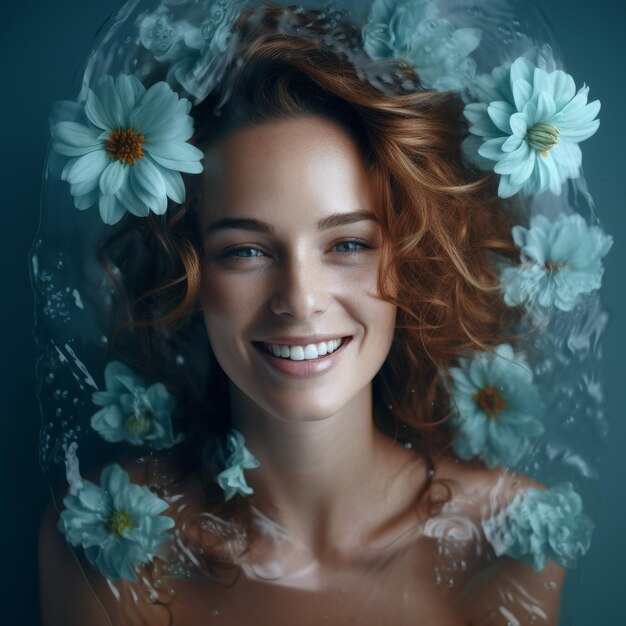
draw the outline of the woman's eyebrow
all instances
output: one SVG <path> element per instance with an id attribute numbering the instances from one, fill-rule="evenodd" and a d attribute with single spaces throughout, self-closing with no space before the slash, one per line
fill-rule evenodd
<path id="1" fill-rule="evenodd" d="M 230 229 L 236 229 L 267 233 L 271 234 L 275 232 L 274 228 L 271 224 L 257 219 L 249 218 L 223 218 L 209 225 L 205 230 L 205 236 L 220 231 Z M 356 211 L 347 213 L 336 213 L 326 217 L 319 221 L 316 228 L 321 231 L 327 230 L 339 226 L 366 220 L 378 222 L 378 220 L 374 213 L 367 211 Z"/>

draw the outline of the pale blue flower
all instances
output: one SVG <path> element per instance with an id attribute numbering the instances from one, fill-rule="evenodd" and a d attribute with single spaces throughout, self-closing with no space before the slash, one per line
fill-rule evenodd
<path id="1" fill-rule="evenodd" d="M 131 484 L 127 473 L 116 463 L 102 470 L 100 486 L 85 480 L 76 494 L 66 496 L 63 501 L 66 508 L 61 513 L 58 527 L 72 547 L 82 546 L 88 561 L 106 577 L 113 580 L 119 579 L 136 580 L 135 566 L 147 563 L 155 557 L 161 545 L 170 540 L 167 531 L 175 526 L 172 518 L 160 515 L 170 505 L 152 493 L 148 487 Z"/>
<path id="2" fill-rule="evenodd" d="M 147 216 L 151 210 L 160 215 L 166 211 L 168 198 L 180 204 L 186 197 L 181 172 L 198 173 L 202 171 L 202 151 L 186 142 L 193 135 L 193 121 L 189 114 L 191 104 L 186 98 L 181 98 L 164 82 L 158 82 L 146 90 L 138 79 L 131 75 L 120 74 L 115 81 L 110 75 L 102 76 L 94 90 L 88 88 L 85 103 L 62 102 L 55 107 L 51 121 L 52 151 L 69 159 L 61 172 L 62 179 L 69 182 L 75 205 L 78 209 L 87 209 L 97 202 L 103 222 L 110 224 L 118 222 L 127 211 L 138 216 Z"/>
<path id="3" fill-rule="evenodd" d="M 364 50 L 372 59 L 401 58 L 415 69 L 424 87 L 441 91 L 452 90 L 461 90 L 471 82 L 475 74 L 476 64 L 469 56 L 480 43 L 481 32 L 474 28 L 465 28 L 457 29 L 448 21 L 438 16 L 438 6 L 431 0 L 376 0 L 372 5 L 368 21 L 362 32 Z"/>
<path id="4" fill-rule="evenodd" d="M 145 445 L 157 450 L 171 447 L 183 440 L 183 434 L 173 435 L 171 416 L 176 404 L 174 397 L 167 391 L 163 384 L 157 383 L 148 387 L 144 380 L 135 374 L 130 368 L 115 360 L 105 367 L 105 383 L 107 391 L 97 391 L 92 394 L 93 403 L 103 408 L 92 416 L 91 425 L 106 441 L 113 442 L 126 441 L 134 445 Z"/>
<path id="5" fill-rule="evenodd" d="M 521 191 L 534 195 L 547 189 L 559 196 L 564 180 L 579 177 L 582 156 L 578 143 L 592 136 L 599 127 L 599 120 L 595 119 L 600 109 L 600 101 L 587 103 L 589 89 L 585 85 L 577 91 L 573 78 L 561 70 L 550 72 L 534 66 L 527 58 L 519 57 L 507 71 L 500 66 L 493 71 L 491 81 L 484 80 L 475 91 L 489 99 L 466 105 L 464 113 L 470 124 L 470 136 L 464 146 L 465 153 L 481 167 L 490 168 L 501 175 L 498 192 L 500 197 L 507 198 Z M 477 147 L 479 158 L 475 158 L 473 153 Z"/>
<path id="6" fill-rule="evenodd" d="M 561 214 L 551 223 L 543 214 L 531 217 L 530 228 L 515 226 L 512 231 L 514 241 L 521 251 L 521 265 L 514 267 L 505 267 L 501 272 L 503 294 L 506 305 L 513 306 L 524 303 L 529 311 L 536 312 L 554 307 L 564 311 L 572 311 L 580 296 L 600 288 L 603 272 L 602 260 L 613 244 L 613 238 L 606 235 L 599 226 L 589 226 L 579 214 L 566 215 Z"/>
<path id="7" fill-rule="evenodd" d="M 509 344 L 501 344 L 495 349 L 495 353 L 475 352 L 471 358 L 459 358 L 459 367 L 449 369 L 452 382 L 450 392 L 456 412 L 451 423 L 458 429 L 453 448 L 459 457 L 467 460 L 479 455 L 489 467 L 515 463 L 527 449 L 531 439 L 543 434 L 544 428 L 541 420 L 544 409 L 539 393 L 532 381 L 532 373 L 523 355 L 515 353 Z"/>
<path id="8" fill-rule="evenodd" d="M 485 534 L 498 556 L 505 554 L 513 558 L 532 564 L 536 572 L 542 571 L 549 559 L 565 567 L 574 565 L 578 553 L 584 556 L 590 545 L 594 523 L 582 510 L 582 500 L 570 482 L 564 482 L 547 491 L 531 488 L 517 495 L 513 501 L 507 508 L 482 523 Z"/>
<path id="9" fill-rule="evenodd" d="M 243 471 L 245 469 L 252 469 L 260 466 L 260 462 L 255 458 L 245 446 L 244 435 L 235 429 L 230 429 L 223 441 L 219 442 L 215 455 L 214 461 L 219 468 L 223 468 L 216 477 L 216 481 L 225 493 L 225 501 L 230 500 L 235 494 L 248 495 L 253 494 L 253 489 L 247 485 Z"/>

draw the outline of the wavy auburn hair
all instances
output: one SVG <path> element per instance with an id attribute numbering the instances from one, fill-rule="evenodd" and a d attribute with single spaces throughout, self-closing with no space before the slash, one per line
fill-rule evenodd
<path id="1" fill-rule="evenodd" d="M 261 11 L 251 10 L 241 15 L 235 26 L 238 50 L 219 87 L 192 109 L 196 131 L 191 142 L 202 149 L 235 130 L 286 118 L 316 115 L 331 119 L 350 133 L 360 150 L 371 179 L 377 214 L 385 240 L 378 282 L 381 297 L 399 307 L 395 337 L 386 362 L 374 380 L 374 411 L 378 427 L 389 435 L 412 442 L 429 453 L 441 453 L 450 447 L 452 437 L 446 425 L 450 414 L 449 397 L 442 381 L 448 368 L 467 350 L 489 350 L 509 336 L 518 312 L 502 302 L 494 261 L 518 254 L 511 238 L 512 206 L 503 207 L 497 196 L 496 179 L 464 164 L 460 145 L 467 133 L 459 95 L 423 90 L 414 71 L 400 60 L 369 62 L 362 51 L 361 32 L 346 22 L 328 26 L 322 14 L 311 11 L 297 13 L 283 7 L 270 6 Z M 101 261 L 114 269 L 112 276 L 125 298 L 127 319 L 123 326 L 141 340 L 146 367 L 160 376 L 184 402 L 186 429 L 201 426 L 208 433 L 223 433 L 229 427 L 226 376 L 214 361 L 196 381 L 196 391 L 186 390 L 181 368 L 174 365 L 175 345 L 200 346 L 205 358 L 212 359 L 208 342 L 192 339 L 205 333 L 199 304 L 203 259 L 196 209 L 200 177 L 187 178 L 187 204 L 170 206 L 166 216 L 129 217 L 100 250 Z M 285 32 L 286 17 L 291 21 L 291 32 Z M 362 77 L 378 77 L 378 86 Z M 127 254 L 132 241 L 136 252 Z"/>

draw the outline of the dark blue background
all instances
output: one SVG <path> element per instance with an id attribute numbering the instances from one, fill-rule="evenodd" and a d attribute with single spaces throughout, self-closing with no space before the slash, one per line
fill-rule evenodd
<path id="1" fill-rule="evenodd" d="M 0 432 L 4 432 L 0 456 L 1 504 L 0 523 L 1 587 L 0 624 L 38 625 L 37 528 L 48 497 L 37 463 L 37 440 L 40 418 L 35 396 L 34 362 L 37 355 L 31 333 L 33 303 L 27 268 L 27 253 L 38 223 L 41 173 L 48 139 L 48 113 L 51 102 L 65 97 L 74 73 L 88 49 L 98 27 L 119 4 L 116 0 L 83 1 L 75 0 L 24 0 L 10 4 L 0 12 L 0 55 L 3 85 L 0 91 L 0 191 L 2 303 L 2 374 L 0 378 Z M 545 0 L 542 5 L 560 44 L 568 70 L 579 85 L 585 80 L 591 87 L 590 98 L 602 100 L 600 131 L 583 145 L 585 173 L 605 229 L 615 237 L 615 245 L 606 263 L 605 300 L 613 318 L 604 340 L 604 365 L 611 433 L 606 449 L 602 489 L 602 505 L 591 549 L 580 567 L 580 581 L 576 589 L 564 596 L 573 616 L 568 626 L 616 626 L 626 623 L 623 613 L 626 553 L 626 525 L 625 452 L 626 432 L 624 363 L 626 298 L 624 292 L 626 213 L 624 140 L 626 136 L 624 65 L 626 58 L 625 9 L 615 0 L 597 0 L 580 4 L 564 0 Z"/>

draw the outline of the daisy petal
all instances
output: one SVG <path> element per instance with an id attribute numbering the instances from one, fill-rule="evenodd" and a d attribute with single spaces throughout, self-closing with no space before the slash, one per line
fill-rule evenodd
<path id="1" fill-rule="evenodd" d="M 109 160 L 106 154 L 103 150 L 99 150 L 87 154 L 77 159 L 65 174 L 66 180 L 72 184 L 81 182 L 89 178 L 100 175 L 109 164 Z"/>
<path id="2" fill-rule="evenodd" d="M 118 160 L 113 160 L 105 169 L 100 178 L 100 189 L 103 195 L 111 195 L 117 193 L 117 192 L 126 180 L 128 173 L 128 167 Z"/>
<path id="3" fill-rule="evenodd" d="M 122 218 L 126 211 L 124 206 L 120 203 L 116 197 L 112 195 L 100 195 L 99 202 L 100 215 L 105 223 L 111 225 L 115 224 Z"/>
<path id="4" fill-rule="evenodd" d="M 488 107 L 488 113 L 495 126 L 501 131 L 507 134 L 511 134 L 510 119 L 515 112 L 515 111 L 512 105 L 503 101 L 494 101 Z"/>

